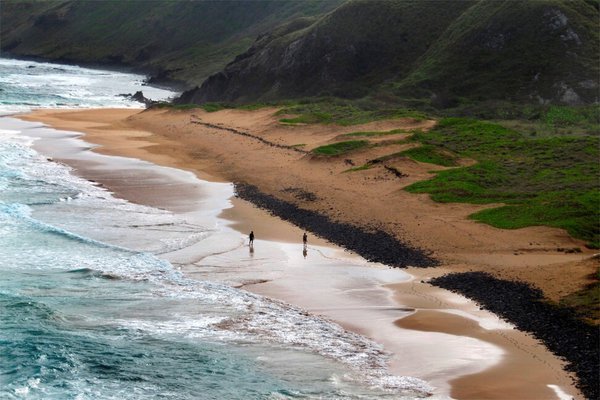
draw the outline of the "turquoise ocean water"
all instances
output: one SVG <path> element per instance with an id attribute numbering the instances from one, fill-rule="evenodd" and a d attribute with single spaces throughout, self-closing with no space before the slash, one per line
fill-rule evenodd
<path id="1" fill-rule="evenodd" d="M 378 346 L 363 337 L 348 332 L 332 322 L 306 314 L 300 309 L 216 282 L 189 279 L 158 255 L 183 243 L 201 243 L 212 230 L 183 221 L 169 211 L 133 204 L 115 197 L 101 187 L 73 175 L 69 167 L 49 160 L 32 148 L 33 139 L 24 133 L 38 125 L 16 120 L 10 114 L 38 107 L 140 107 L 119 95 L 142 89 L 147 96 L 158 100 L 173 93 L 142 85 L 143 76 L 45 63 L 0 59 L 0 150 L 0 399 L 15 399 L 390 399 L 423 397 L 429 389 L 424 382 L 411 378 L 389 376 L 385 369 L 386 356 Z M 139 236 L 158 226 L 176 227 L 158 238 L 148 235 L 143 243 L 131 246 L 125 238 Z"/>

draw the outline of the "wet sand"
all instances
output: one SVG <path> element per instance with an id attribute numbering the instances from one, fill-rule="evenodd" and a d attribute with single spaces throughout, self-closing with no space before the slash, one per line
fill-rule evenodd
<path id="1" fill-rule="evenodd" d="M 389 178 L 374 176 L 358 183 L 338 172 L 340 167 L 304 157 L 292 152 L 271 148 L 213 129 L 202 130 L 190 122 L 199 115 L 179 112 L 119 110 L 37 111 L 23 118 L 43 122 L 57 128 L 86 133 L 85 140 L 103 146 L 94 150 L 107 154 L 137 158 L 194 172 L 200 178 L 220 182 L 239 179 L 259 185 L 262 190 L 293 200 L 282 188 L 299 187 L 316 195 L 319 200 L 305 206 L 349 222 L 385 221 L 386 226 L 396 226 L 398 234 L 431 251 L 444 263 L 443 267 L 432 269 L 407 269 L 414 279 L 398 270 L 390 270 L 380 265 L 352 266 L 352 255 L 342 264 L 321 268 L 312 257 L 319 251 L 309 251 L 308 263 L 304 262 L 297 249 L 302 230 L 277 219 L 239 199 L 233 199 L 234 207 L 221 212 L 221 217 L 231 221 L 231 227 L 243 233 L 251 228 L 264 240 L 271 240 L 292 246 L 286 271 L 270 271 L 268 263 L 256 263 L 239 283 L 247 289 L 301 306 L 312 312 L 326 316 L 385 345 L 394 354 L 391 367 L 395 373 L 423 378 L 456 398 L 559 398 L 550 385 L 556 385 L 569 394 L 581 398 L 559 360 L 529 336 L 508 327 L 494 316 L 461 297 L 420 282 L 426 278 L 477 267 L 501 274 L 521 274 L 524 281 L 552 280 L 553 275 L 563 277 L 559 267 L 569 264 L 575 266 L 570 280 L 546 284 L 545 292 L 551 297 L 580 286 L 589 269 L 585 261 L 589 254 L 567 254 L 556 252 L 556 248 L 582 245 L 559 230 L 546 228 L 530 228 L 507 233 L 463 218 L 478 207 L 467 205 L 439 205 L 422 196 L 406 195 Z M 132 185 L 131 180 L 96 174 L 89 164 L 72 160 L 49 142 L 39 146 L 41 151 L 74 166 L 82 176 L 101 182 L 120 196 L 135 202 L 186 212 L 192 209 L 191 200 L 202 196 L 201 190 L 185 183 L 163 190 L 156 190 L 156 184 Z M 271 141 L 282 143 L 321 143 L 338 134 L 335 127 L 316 128 L 308 127 L 302 131 L 279 128 L 268 111 L 252 113 L 227 110 L 223 115 L 203 114 L 202 119 L 240 129 L 264 128 L 253 130 Z M 363 203 L 379 197 L 386 201 L 391 196 L 404 200 L 399 216 L 394 205 L 381 210 Z M 402 159 L 403 165 L 412 167 L 411 179 L 427 177 L 424 167 Z M 394 122 L 383 122 L 351 130 L 392 129 Z M 324 241 L 311 237 L 311 248 L 333 249 Z M 277 190 L 269 188 L 279 179 Z M 362 189 L 369 192 L 361 201 Z M 416 122 L 405 121 L 407 128 Z M 260 254 L 268 259 L 272 254 Z"/>

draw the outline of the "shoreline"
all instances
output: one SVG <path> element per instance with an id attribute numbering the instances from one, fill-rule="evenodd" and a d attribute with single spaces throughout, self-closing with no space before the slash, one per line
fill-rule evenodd
<path id="1" fill-rule="evenodd" d="M 323 214 L 298 208 L 293 204 L 281 200 L 261 192 L 254 186 L 244 183 L 235 183 L 236 196 L 253 204 L 257 207 L 266 210 L 275 216 L 307 230 L 335 244 L 355 252 L 370 262 L 376 262 L 395 267 L 413 266 L 426 268 L 436 266 L 438 262 L 419 249 L 411 247 L 401 242 L 385 232 L 374 228 L 369 229 L 333 221 Z"/>
<path id="2" fill-rule="evenodd" d="M 12 60 L 59 64 L 97 70 L 119 72 L 140 74 L 148 76 L 144 83 L 150 84 L 154 87 L 178 92 L 192 88 L 194 85 L 188 82 L 171 79 L 160 79 L 155 68 L 146 68 L 129 64 L 114 62 L 90 62 L 80 61 L 59 57 L 54 59 L 50 59 L 45 57 L 32 55 L 19 55 L 4 51 L 1 58 Z"/>
<path id="3" fill-rule="evenodd" d="M 572 309 L 551 304 L 545 301 L 540 290 L 519 282 L 500 280 L 481 272 L 450 274 L 431 280 L 431 284 L 466 296 L 476 301 L 486 309 L 516 325 L 518 329 L 530 333 L 545 344 L 553 353 L 567 361 L 566 369 L 576 374 L 578 378 L 577 387 L 589 398 L 600 398 L 598 382 L 600 372 L 597 351 L 600 346 L 600 339 L 596 328 L 580 320 Z"/>
<path id="4" fill-rule="evenodd" d="M 103 126 L 105 122 L 99 121 L 94 121 L 89 115 L 85 117 L 85 111 L 78 112 L 66 111 L 67 112 L 46 111 L 46 116 L 43 115 L 45 111 L 37 112 L 23 119 L 42 121 L 47 124 L 55 126 L 60 129 L 68 129 L 79 131 L 86 132 L 85 139 L 104 146 L 94 151 L 100 150 L 101 153 L 116 154 L 142 159 L 145 159 L 160 165 L 168 165 L 178 168 L 182 167 L 180 159 L 175 155 L 179 154 L 175 151 L 169 152 L 169 147 L 164 148 L 160 151 L 154 147 L 150 152 L 150 148 L 157 143 L 164 144 L 163 139 L 150 131 L 143 129 L 143 127 L 133 129 L 122 121 L 130 117 L 135 117 L 131 110 L 127 110 L 127 112 L 123 112 L 116 117 L 112 116 L 113 126 L 109 129 Z M 485 389 L 477 376 L 482 371 L 469 371 L 461 373 L 455 370 L 456 377 L 447 376 L 443 379 L 438 377 L 438 381 L 459 379 L 466 382 L 452 384 L 452 389 L 451 393 L 454 395 L 461 395 L 457 398 L 482 398 L 480 397 L 473 397 L 472 390 L 470 395 L 467 389 L 471 389 L 479 387 L 483 392 L 480 391 L 475 395 L 480 396 L 485 393 Z M 419 283 L 419 280 L 427 279 L 431 276 L 437 275 L 445 269 L 417 271 L 413 267 L 409 271 L 415 278 L 409 282 L 397 284 L 403 286 L 419 287 L 415 290 L 423 297 L 427 297 L 431 292 L 438 292 L 425 283 Z M 281 287 L 285 288 L 287 284 L 276 284 L 272 281 L 265 283 L 261 283 L 244 287 L 249 290 L 268 295 L 288 301 L 292 296 L 288 293 L 286 294 L 282 292 Z M 519 354 L 519 350 L 512 349 L 510 343 L 516 339 L 513 337 L 503 340 L 497 337 L 488 342 L 494 342 L 501 343 L 506 353 L 503 357 L 502 365 L 510 364 L 510 359 L 513 358 L 513 369 L 516 365 L 525 370 L 521 363 L 525 355 Z M 532 388 L 519 387 L 513 388 L 513 392 L 489 393 L 489 389 L 485 398 L 506 398 L 508 395 L 514 397 L 517 393 L 522 398 L 539 398 L 541 393 L 541 386 Z M 534 349 L 528 348 L 527 353 L 532 352 L 537 352 L 536 356 L 542 360 L 541 364 L 553 364 L 548 373 L 552 375 L 553 382 L 556 382 L 557 373 L 556 368 L 561 369 L 562 363 L 542 348 L 535 348 L 536 344 L 527 344 Z M 403 304 L 411 301 L 410 295 L 402 294 L 402 290 L 395 289 L 396 304 Z M 425 315 L 429 309 L 435 309 L 431 304 L 420 306 L 413 304 L 412 309 L 418 310 L 411 315 L 416 316 L 420 314 Z M 219 168 L 214 168 L 214 164 L 212 168 L 207 168 L 203 171 L 209 170 L 210 178 L 220 181 L 228 181 L 226 176 L 218 176 Z M 433 318 L 438 321 L 433 323 L 437 332 L 447 336 L 447 333 L 442 333 L 448 328 L 444 326 L 444 318 Z M 447 294 L 440 295 L 436 294 L 446 300 L 450 297 L 453 300 L 446 303 L 452 309 L 460 309 L 459 305 L 460 301 Z M 563 374 L 563 378 L 559 378 L 560 385 L 566 388 L 570 392 L 574 390 L 569 383 L 569 379 L 567 374 Z M 201 173 L 202 169 L 196 163 L 183 169 L 195 172 L 198 176 L 207 177 L 207 175 Z M 119 138 L 114 137 L 110 138 L 104 137 L 111 128 L 113 130 L 120 129 L 121 134 Z M 528 340 L 526 335 L 519 332 L 510 331 L 508 336 L 517 336 L 519 341 L 524 341 Z M 553 395 L 558 398 L 557 392 L 550 388 L 546 388 L 543 397 L 548 398 Z M 388 344 L 384 342 L 391 339 L 382 337 L 381 332 L 378 338 L 376 333 L 371 332 L 370 337 L 376 336 L 376 341 L 383 342 L 389 348 Z M 365 329 L 361 329 L 351 325 L 341 323 L 346 327 L 364 334 Z M 470 313 L 477 315 L 479 310 L 471 303 L 468 307 Z M 199 163 L 211 164 L 208 160 L 209 156 L 202 156 Z M 438 305 L 435 306 L 441 311 L 436 311 L 446 316 L 451 315 Z M 461 337 L 469 336 L 465 333 L 455 329 L 454 333 Z M 543 372 L 536 376 L 536 379 L 548 379 Z M 503 336 L 507 335 L 504 327 L 498 336 Z M 226 163 L 217 157 L 216 163 Z M 458 325 L 465 321 L 455 321 L 454 325 Z M 531 385 L 531 382 L 525 382 L 523 386 Z M 412 332 L 418 328 L 413 325 Z M 387 333 L 398 334 L 398 332 L 385 332 Z M 288 287 L 295 283 L 287 283 Z M 71 115 L 59 116 L 66 113 Z M 105 115 L 111 111 L 104 111 Z M 103 112 L 97 112 L 98 115 L 103 114 Z M 494 377 L 501 381 L 502 378 Z M 84 113 L 84 117 L 77 117 L 82 115 Z M 405 318 L 411 320 L 409 316 Z M 393 318 L 394 322 L 398 318 Z M 72 119 L 75 114 L 75 120 Z M 485 314 L 480 312 L 479 315 Z M 499 389 L 495 388 L 491 391 Z M 572 394 L 576 394 L 575 390 Z M 410 308 L 410 305 L 405 305 Z"/>

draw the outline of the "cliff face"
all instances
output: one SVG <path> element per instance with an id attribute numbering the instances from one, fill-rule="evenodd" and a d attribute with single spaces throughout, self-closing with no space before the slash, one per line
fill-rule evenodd
<path id="1" fill-rule="evenodd" d="M 445 2 L 396 2 L 367 0 L 349 2 L 314 22 L 290 24 L 258 38 L 250 48 L 219 72 L 208 78 L 198 89 L 185 93 L 180 102 L 233 101 L 240 102 L 320 95 L 332 95 L 346 97 L 361 97 L 367 94 L 392 98 L 426 98 L 438 106 L 445 107 L 457 102 L 497 99 L 542 103 L 582 104 L 598 101 L 599 52 L 598 9 L 594 3 L 552 1 L 518 2 L 511 1 Z"/>
<path id="2" fill-rule="evenodd" d="M 162 78 L 171 78 L 199 85 L 206 77 L 222 68 L 236 56 L 249 48 L 256 36 L 292 19 L 323 14 L 340 4 L 341 0 L 311 1 L 294 0 L 288 1 L 178 1 L 158 0 L 154 1 L 134 0 L 120 1 L 116 0 L 98 1 L 55 0 L 51 1 L 5 1 L 0 8 L 0 45 L 3 53 L 18 56 L 33 56 L 51 60 L 103 64 L 117 64 L 136 67 Z"/>

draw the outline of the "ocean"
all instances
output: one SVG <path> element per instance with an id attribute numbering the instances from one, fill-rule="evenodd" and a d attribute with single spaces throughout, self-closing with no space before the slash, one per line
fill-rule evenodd
<path id="1" fill-rule="evenodd" d="M 182 273 L 183 254 L 202 254 L 203 261 L 224 253 L 223 230 L 214 220 L 214 210 L 208 210 L 203 219 L 191 220 L 168 210 L 136 204 L 118 198 L 99 184 L 78 177 L 69 166 L 56 162 L 35 150 L 35 143 L 51 130 L 41 124 L 17 120 L 13 114 L 39 108 L 141 107 L 122 95 L 141 90 L 151 99 L 167 99 L 176 93 L 145 85 L 143 75 L 38 62 L 0 59 L 0 270 L 0 399 L 397 399 L 426 397 L 432 389 L 418 378 L 390 376 L 386 366 L 388 356 L 379 345 L 324 318 L 308 314 L 299 308 L 239 289 L 221 280 L 201 279 Z M 225 199 L 233 194 L 231 185 L 218 186 Z"/>

